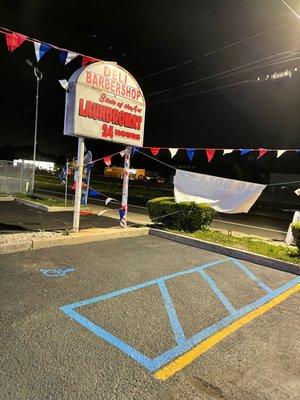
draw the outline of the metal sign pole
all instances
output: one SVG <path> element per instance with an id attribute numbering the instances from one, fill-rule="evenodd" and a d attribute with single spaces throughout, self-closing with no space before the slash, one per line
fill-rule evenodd
<path id="1" fill-rule="evenodd" d="M 124 156 L 124 166 L 123 179 L 122 200 L 121 207 L 119 211 L 120 215 L 120 225 L 123 229 L 127 227 L 127 222 L 126 217 L 127 219 L 128 201 L 128 195 L 129 177 L 130 159 L 131 151 L 131 147 L 128 147 L 126 152 Z"/>
<path id="2" fill-rule="evenodd" d="M 68 173 L 69 163 L 67 160 L 66 165 L 65 169 L 66 167 L 65 183 L 65 207 L 67 204 L 67 198 L 68 182 Z"/>
<path id="3" fill-rule="evenodd" d="M 76 184 L 75 201 L 74 205 L 73 226 L 73 230 L 74 232 L 78 232 L 79 228 L 80 216 L 81 198 L 82 186 L 82 173 L 83 169 L 84 153 L 84 138 L 80 137 L 78 139 L 77 161 L 77 175 Z"/>

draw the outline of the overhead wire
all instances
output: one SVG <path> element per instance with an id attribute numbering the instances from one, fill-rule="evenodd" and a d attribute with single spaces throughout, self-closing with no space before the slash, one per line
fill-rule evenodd
<path id="1" fill-rule="evenodd" d="M 203 82 L 214 78 L 229 74 L 231 72 L 233 72 L 247 67 L 258 63 L 266 60 L 280 56 L 287 55 L 287 53 L 291 51 L 297 50 L 300 48 L 292 48 L 294 49 L 289 49 L 282 52 L 271 55 L 242 65 L 222 71 L 218 73 L 211 75 L 195 80 L 184 83 L 176 86 L 145 95 L 145 98 L 152 97 L 156 95 L 161 94 L 167 93 L 173 90 L 193 85 L 197 83 Z"/>
<path id="2" fill-rule="evenodd" d="M 282 28 L 288 25 L 291 25 L 297 23 L 295 22 L 288 22 L 283 24 L 282 24 L 267 30 L 259 32 L 246 38 L 240 40 L 224 46 L 220 48 L 213 50 L 192 58 L 163 69 L 149 74 L 141 77 L 137 79 L 138 81 L 151 77 L 167 72 L 187 64 L 191 63 L 195 61 L 223 51 L 229 48 L 234 47 L 238 45 L 246 42 L 271 32 Z"/>

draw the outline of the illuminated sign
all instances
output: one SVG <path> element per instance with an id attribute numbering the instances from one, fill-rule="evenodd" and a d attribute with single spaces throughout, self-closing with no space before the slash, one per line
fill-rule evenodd
<path id="1" fill-rule="evenodd" d="M 145 110 L 145 100 L 141 89 L 135 79 L 123 68 L 112 62 L 104 62 L 100 61 L 79 69 L 71 77 L 68 84 L 68 88 L 66 96 L 66 102 L 64 132 L 65 135 L 86 137 L 87 138 L 100 139 L 140 147 L 144 146 L 143 145 Z"/>

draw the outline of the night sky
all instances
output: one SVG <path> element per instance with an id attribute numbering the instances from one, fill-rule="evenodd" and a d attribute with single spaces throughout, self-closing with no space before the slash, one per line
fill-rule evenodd
<path id="1" fill-rule="evenodd" d="M 270 148 L 300 148 L 300 72 L 289 78 L 272 81 L 258 81 L 247 84 L 238 83 L 300 65 L 300 59 L 247 72 L 239 71 L 233 75 L 217 77 L 186 86 L 181 86 L 193 81 L 292 49 L 300 48 L 300 21 L 278 0 L 205 0 L 95 1 L 79 3 L 72 1 L 28 0 L 24 1 L 1 1 L 0 20 L 3 27 L 58 46 L 104 60 L 116 61 L 130 72 L 139 82 L 146 98 L 147 108 L 144 145 L 157 147 Z M 35 79 L 32 71 L 24 61 L 28 58 L 35 62 L 33 43 L 27 42 L 10 54 L 7 50 L 4 34 L 0 38 L 0 74 L 1 78 L 0 147 L 9 144 L 13 146 L 31 145 L 33 141 L 35 92 Z M 59 64 L 59 51 L 51 50 L 41 60 L 38 65 L 44 74 L 40 90 L 40 115 L 38 131 L 38 146 L 42 152 L 71 156 L 76 154 L 76 139 L 63 136 L 64 92 L 57 79 L 67 79 L 81 64 L 80 60 L 74 60 L 66 66 Z M 96 155 L 114 151 L 118 146 L 90 140 L 86 144 Z M 284 24 L 281 28 L 202 58 L 206 53 Z M 205 93 L 198 92 L 233 83 L 239 85 Z M 289 0 L 289 4 L 300 13 L 300 4 L 298 0 Z M 154 75 L 152 74 L 195 58 L 196 60 Z M 169 88 L 173 89 L 161 94 L 152 94 Z M 297 58 L 297 53 L 293 53 L 289 58 Z M 262 66 L 265 61 L 251 66 Z M 270 59 L 275 62 L 279 57 Z"/>

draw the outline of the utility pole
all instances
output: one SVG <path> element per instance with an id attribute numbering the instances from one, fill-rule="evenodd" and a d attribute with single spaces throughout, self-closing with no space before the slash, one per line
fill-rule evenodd
<path id="1" fill-rule="evenodd" d="M 36 78 L 36 95 L 35 100 L 36 98 L 35 113 L 35 121 L 34 134 L 33 155 L 33 160 L 32 179 L 31 192 L 34 193 L 35 175 L 36 152 L 37 140 L 37 136 L 38 116 L 39 94 L 39 87 L 40 81 L 43 77 L 43 72 L 41 71 L 35 66 L 33 64 L 30 60 L 27 59 L 26 62 L 32 69 L 33 67 L 34 74 Z"/>

